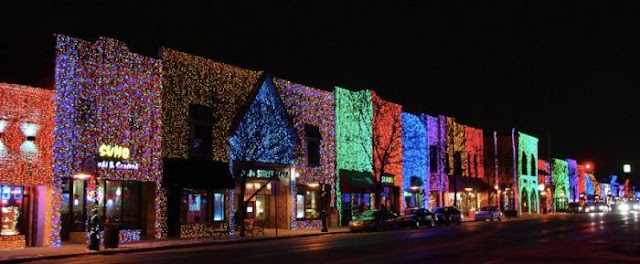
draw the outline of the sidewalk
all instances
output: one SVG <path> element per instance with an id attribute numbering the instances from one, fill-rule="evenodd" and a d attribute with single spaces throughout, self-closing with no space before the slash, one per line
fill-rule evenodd
<path id="1" fill-rule="evenodd" d="M 37 247 L 31 247 L 19 250 L 12 250 L 0 251 L 0 263 L 5 262 L 9 262 L 13 263 L 49 259 L 65 258 L 83 255 L 92 255 L 101 254 L 106 255 L 111 254 L 148 251 L 196 246 L 200 246 L 220 244 L 240 243 L 300 237 L 316 236 L 330 234 L 338 234 L 350 232 L 348 227 L 331 227 L 327 233 L 323 233 L 316 229 L 312 230 L 293 230 L 278 229 L 278 235 L 276 238 L 275 229 L 265 229 L 265 236 L 260 235 L 255 237 L 249 236 L 243 238 L 238 236 L 222 239 L 206 238 L 192 239 L 184 239 L 174 238 L 162 240 L 151 240 L 120 244 L 118 248 L 112 249 L 102 249 L 99 251 L 92 251 L 87 249 L 87 245 L 83 244 L 64 244 L 60 248 Z"/>

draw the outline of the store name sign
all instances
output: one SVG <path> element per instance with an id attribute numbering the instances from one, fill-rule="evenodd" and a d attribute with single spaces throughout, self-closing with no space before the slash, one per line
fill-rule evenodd
<path id="1" fill-rule="evenodd" d="M 284 171 L 268 170 L 253 169 L 249 169 L 244 172 L 248 178 L 270 178 L 275 177 L 282 178 L 286 178 L 288 174 Z"/>
<path id="2" fill-rule="evenodd" d="M 113 145 L 101 144 L 99 148 L 99 156 L 104 159 L 104 158 L 113 159 L 120 159 L 125 160 L 130 158 L 130 152 L 129 148 L 123 147 L 117 145 Z"/>
<path id="3" fill-rule="evenodd" d="M 138 170 L 139 166 L 138 162 L 127 161 L 132 156 L 129 148 L 116 145 L 101 144 L 99 147 L 98 152 L 100 160 L 97 164 L 97 167 L 101 169 L 131 170 Z"/>
<path id="4" fill-rule="evenodd" d="M 382 176 L 381 178 L 381 182 L 384 183 L 394 184 L 395 182 L 395 177 L 393 176 Z"/>

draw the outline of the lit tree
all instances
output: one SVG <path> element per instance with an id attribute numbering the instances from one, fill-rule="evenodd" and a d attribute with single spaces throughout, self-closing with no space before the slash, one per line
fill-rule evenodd
<path id="1" fill-rule="evenodd" d="M 245 228 L 244 222 L 248 202 L 252 199 L 278 176 L 277 172 L 267 179 L 267 182 L 245 199 L 247 181 L 251 177 L 250 170 L 267 164 L 276 170 L 283 170 L 295 162 L 294 152 L 297 142 L 296 132 L 293 128 L 290 118 L 286 112 L 280 99 L 276 92 L 272 79 L 264 77 L 260 80 L 262 84 L 253 100 L 237 126 L 235 133 L 230 140 L 230 151 L 232 171 L 239 188 L 239 202 L 240 236 L 245 236 Z"/>

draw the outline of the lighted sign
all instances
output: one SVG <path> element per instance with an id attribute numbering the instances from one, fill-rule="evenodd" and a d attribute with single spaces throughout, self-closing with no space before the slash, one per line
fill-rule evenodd
<path id="1" fill-rule="evenodd" d="M 395 183 L 395 177 L 393 176 L 387 176 L 383 175 L 381 178 L 381 182 L 384 183 L 392 184 Z"/>
<path id="2" fill-rule="evenodd" d="M 286 178 L 288 174 L 286 171 L 268 170 L 264 170 L 256 169 L 258 170 L 253 169 L 249 169 L 251 170 L 246 171 L 247 175 L 247 177 L 254 178 L 271 178 L 276 176 L 277 174 L 278 178 Z"/>
<path id="3" fill-rule="evenodd" d="M 98 150 L 99 152 L 100 161 L 97 163 L 97 167 L 101 169 L 131 170 L 138 170 L 139 164 L 135 162 L 131 162 L 127 161 L 130 157 L 130 152 L 129 148 L 117 145 L 113 145 L 101 144 Z"/>
<path id="4" fill-rule="evenodd" d="M 117 161 L 102 161 L 97 164 L 97 168 L 103 169 L 107 169 L 128 170 L 138 170 L 140 164 L 136 163 L 132 163 Z"/>
<path id="5" fill-rule="evenodd" d="M 130 158 L 130 152 L 129 148 L 116 145 L 113 145 L 101 144 L 99 148 L 99 156 L 100 158 L 117 159 L 125 160 Z"/>
<path id="6" fill-rule="evenodd" d="M 631 171 L 631 165 L 629 164 L 624 164 L 623 167 L 623 172 L 626 173 L 630 173 Z"/>

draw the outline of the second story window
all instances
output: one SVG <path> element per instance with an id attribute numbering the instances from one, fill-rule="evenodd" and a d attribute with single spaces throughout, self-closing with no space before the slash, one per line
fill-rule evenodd
<path id="1" fill-rule="evenodd" d="M 190 105 L 189 108 L 191 135 L 190 147 L 191 157 L 198 158 L 210 159 L 212 155 L 212 137 L 214 121 L 212 110 L 208 107 L 200 105 Z"/>
<path id="2" fill-rule="evenodd" d="M 430 146 L 429 149 L 429 160 L 430 172 L 436 172 L 438 171 L 437 158 L 437 146 Z"/>
<path id="3" fill-rule="evenodd" d="M 304 127 L 305 131 L 305 139 L 307 143 L 306 153 L 307 155 L 307 164 L 311 166 L 316 166 L 320 165 L 320 146 L 322 138 L 319 130 L 317 126 L 310 125 L 306 123 Z"/>

